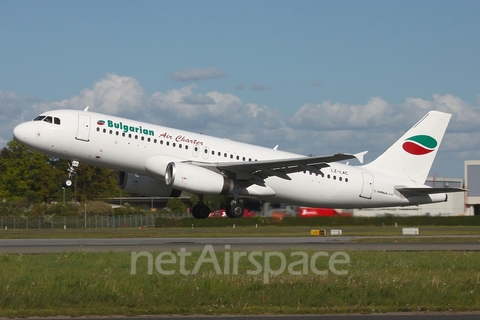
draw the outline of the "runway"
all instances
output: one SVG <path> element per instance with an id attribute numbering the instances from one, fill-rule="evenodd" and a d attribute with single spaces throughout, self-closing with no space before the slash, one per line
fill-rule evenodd
<path id="1" fill-rule="evenodd" d="M 322 237 L 312 238 L 308 237 L 222 238 L 136 238 L 82 239 L 0 239 L 0 253 L 13 253 L 32 254 L 66 252 L 76 251 L 103 252 L 120 252 L 143 251 L 156 252 L 178 250 L 185 248 L 190 251 L 201 250 L 207 245 L 211 245 L 217 250 L 239 250 L 246 251 L 311 249 L 328 251 L 349 250 L 411 251 L 438 251 L 442 250 L 457 251 L 480 251 L 480 242 L 476 238 L 458 236 L 455 242 L 408 242 L 400 240 L 396 236 L 397 242 L 374 242 L 376 238 L 368 237 L 373 242 L 358 242 L 366 237 Z M 377 237 L 377 239 L 384 239 L 389 237 Z"/>

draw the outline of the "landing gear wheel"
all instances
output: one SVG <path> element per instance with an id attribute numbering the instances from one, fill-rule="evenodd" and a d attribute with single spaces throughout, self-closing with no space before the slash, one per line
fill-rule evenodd
<path id="1" fill-rule="evenodd" d="M 64 179 L 62 182 L 62 186 L 65 188 L 68 188 L 72 186 L 73 183 L 71 179 L 67 178 L 68 179 Z"/>
<path id="2" fill-rule="evenodd" d="M 79 163 L 80 162 L 73 160 L 75 161 L 70 162 L 68 166 L 67 173 L 68 171 L 68 178 L 64 179 L 62 182 L 62 187 L 67 188 L 71 187 L 73 185 L 72 178 L 76 173 L 75 169 L 78 167 Z"/>
<path id="3" fill-rule="evenodd" d="M 202 203 L 197 203 L 192 209 L 192 214 L 194 218 L 199 219 L 203 219 L 208 218 L 210 214 L 210 210 L 208 206 Z"/>
<path id="4" fill-rule="evenodd" d="M 237 201 L 232 201 L 232 203 L 226 209 L 226 213 L 228 217 L 233 218 L 240 218 L 243 216 L 244 212 L 244 208 L 242 204 L 235 202 Z"/>

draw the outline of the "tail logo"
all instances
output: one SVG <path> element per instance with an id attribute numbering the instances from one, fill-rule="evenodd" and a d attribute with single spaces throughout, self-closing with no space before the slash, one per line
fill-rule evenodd
<path id="1" fill-rule="evenodd" d="M 411 154 L 416 155 L 424 155 L 434 151 L 438 144 L 436 140 L 433 137 L 425 135 L 417 135 L 409 138 L 404 142 L 402 146 L 405 151 Z"/>

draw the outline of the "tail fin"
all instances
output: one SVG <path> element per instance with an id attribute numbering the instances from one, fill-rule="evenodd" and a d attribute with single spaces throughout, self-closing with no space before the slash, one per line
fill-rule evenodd
<path id="1" fill-rule="evenodd" d="M 427 177 L 441 142 L 450 119 L 451 115 L 446 113 L 435 111 L 431 111 L 426 115 L 380 156 L 372 162 L 363 167 L 370 170 L 408 178 L 415 182 L 424 183 Z"/>

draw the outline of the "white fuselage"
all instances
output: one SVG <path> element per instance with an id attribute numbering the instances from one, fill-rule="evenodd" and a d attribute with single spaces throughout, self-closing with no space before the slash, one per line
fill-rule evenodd
<path id="1" fill-rule="evenodd" d="M 75 160 L 89 164 L 148 176 L 145 166 L 146 160 L 154 156 L 163 156 L 179 161 L 189 161 L 215 163 L 298 158 L 300 155 L 238 142 L 117 117 L 91 112 L 71 110 L 56 110 L 44 114 L 59 119 L 59 124 L 36 121 L 26 122 L 16 127 L 14 131 L 15 137 L 32 148 L 59 158 Z M 398 186 L 419 186 L 410 180 L 381 173 L 369 171 L 364 168 L 338 163 L 329 163 L 329 167 L 322 169 L 323 175 L 307 171 L 288 174 L 291 180 L 273 176 L 266 178 L 265 182 L 276 194 L 260 197 L 266 200 L 306 206 L 344 208 L 360 208 L 418 204 L 445 201 L 445 194 L 428 195 L 406 198 L 394 189 Z"/>

